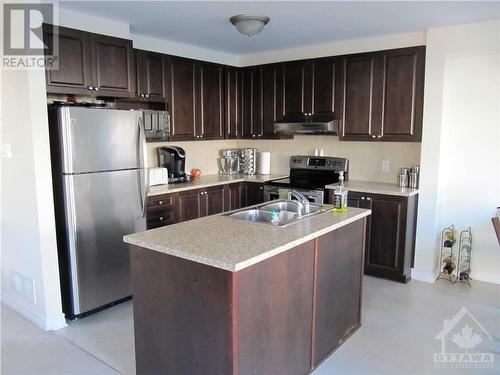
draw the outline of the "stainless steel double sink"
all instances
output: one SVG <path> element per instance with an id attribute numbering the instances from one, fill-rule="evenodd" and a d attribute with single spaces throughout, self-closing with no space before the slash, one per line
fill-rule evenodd
<path id="1" fill-rule="evenodd" d="M 311 217 L 328 211 L 328 208 L 324 208 L 322 205 L 310 203 L 309 213 L 299 213 L 300 208 L 299 205 L 296 201 L 284 200 L 274 200 L 276 201 L 267 202 L 249 209 L 247 208 L 224 215 L 235 219 L 272 225 L 281 227 L 292 224 Z"/>

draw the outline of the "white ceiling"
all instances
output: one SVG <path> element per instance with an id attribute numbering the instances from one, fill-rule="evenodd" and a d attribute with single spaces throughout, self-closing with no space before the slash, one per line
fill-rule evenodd
<path id="1" fill-rule="evenodd" d="M 365 37 L 424 30 L 428 28 L 500 18 L 500 2 L 459 1 L 429 2 L 413 1 L 385 2 L 367 1 L 357 2 L 343 1 L 339 2 L 329 1 L 316 2 L 308 1 L 251 1 L 224 1 L 220 2 L 204 1 L 200 2 L 188 1 L 60 1 L 61 8 L 111 19 L 129 24 L 131 33 L 149 36 L 233 54 L 243 54 Z M 230 16 L 243 13 L 268 15 L 271 19 L 260 35 L 250 37 L 239 34 L 229 21 Z"/>

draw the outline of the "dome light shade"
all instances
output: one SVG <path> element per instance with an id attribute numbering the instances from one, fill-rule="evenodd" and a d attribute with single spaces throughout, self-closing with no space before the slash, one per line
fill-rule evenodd
<path id="1" fill-rule="evenodd" d="M 236 28 L 240 33 L 248 36 L 252 36 L 259 33 L 268 22 L 269 22 L 270 18 L 266 16 L 248 15 L 235 15 L 230 18 L 230 21 Z"/>

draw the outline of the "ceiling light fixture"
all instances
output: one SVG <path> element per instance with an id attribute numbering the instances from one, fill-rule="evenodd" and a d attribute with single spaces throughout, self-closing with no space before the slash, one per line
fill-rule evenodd
<path id="1" fill-rule="evenodd" d="M 236 28 L 240 33 L 248 36 L 252 36 L 261 32 L 264 26 L 269 22 L 270 18 L 266 16 L 250 15 L 235 15 L 230 18 L 230 21 Z"/>

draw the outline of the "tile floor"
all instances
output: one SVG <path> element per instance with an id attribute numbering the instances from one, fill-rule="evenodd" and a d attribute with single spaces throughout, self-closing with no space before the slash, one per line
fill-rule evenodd
<path id="1" fill-rule="evenodd" d="M 353 336 L 315 371 L 314 375 L 348 374 L 500 374 L 500 286 L 474 281 L 471 289 L 464 285 L 451 285 L 442 280 L 433 284 L 412 281 L 405 285 L 365 276 L 364 288 L 363 325 Z M 131 374 L 135 373 L 133 344 L 132 303 L 128 302 L 75 322 L 71 322 L 69 326 L 55 332 L 44 332 L 2 304 L 1 330 L 1 374 Z M 481 340 L 475 348 L 475 352 L 492 353 L 494 361 L 491 368 L 435 368 L 434 363 L 434 353 L 441 351 L 441 342 L 434 337 L 443 329 L 443 320 L 452 318 L 463 305 L 491 336 L 491 341 L 479 328 L 473 327 L 473 333 L 481 334 Z M 467 317 L 456 326 L 461 328 L 466 320 L 473 326 L 471 319 Z"/>

